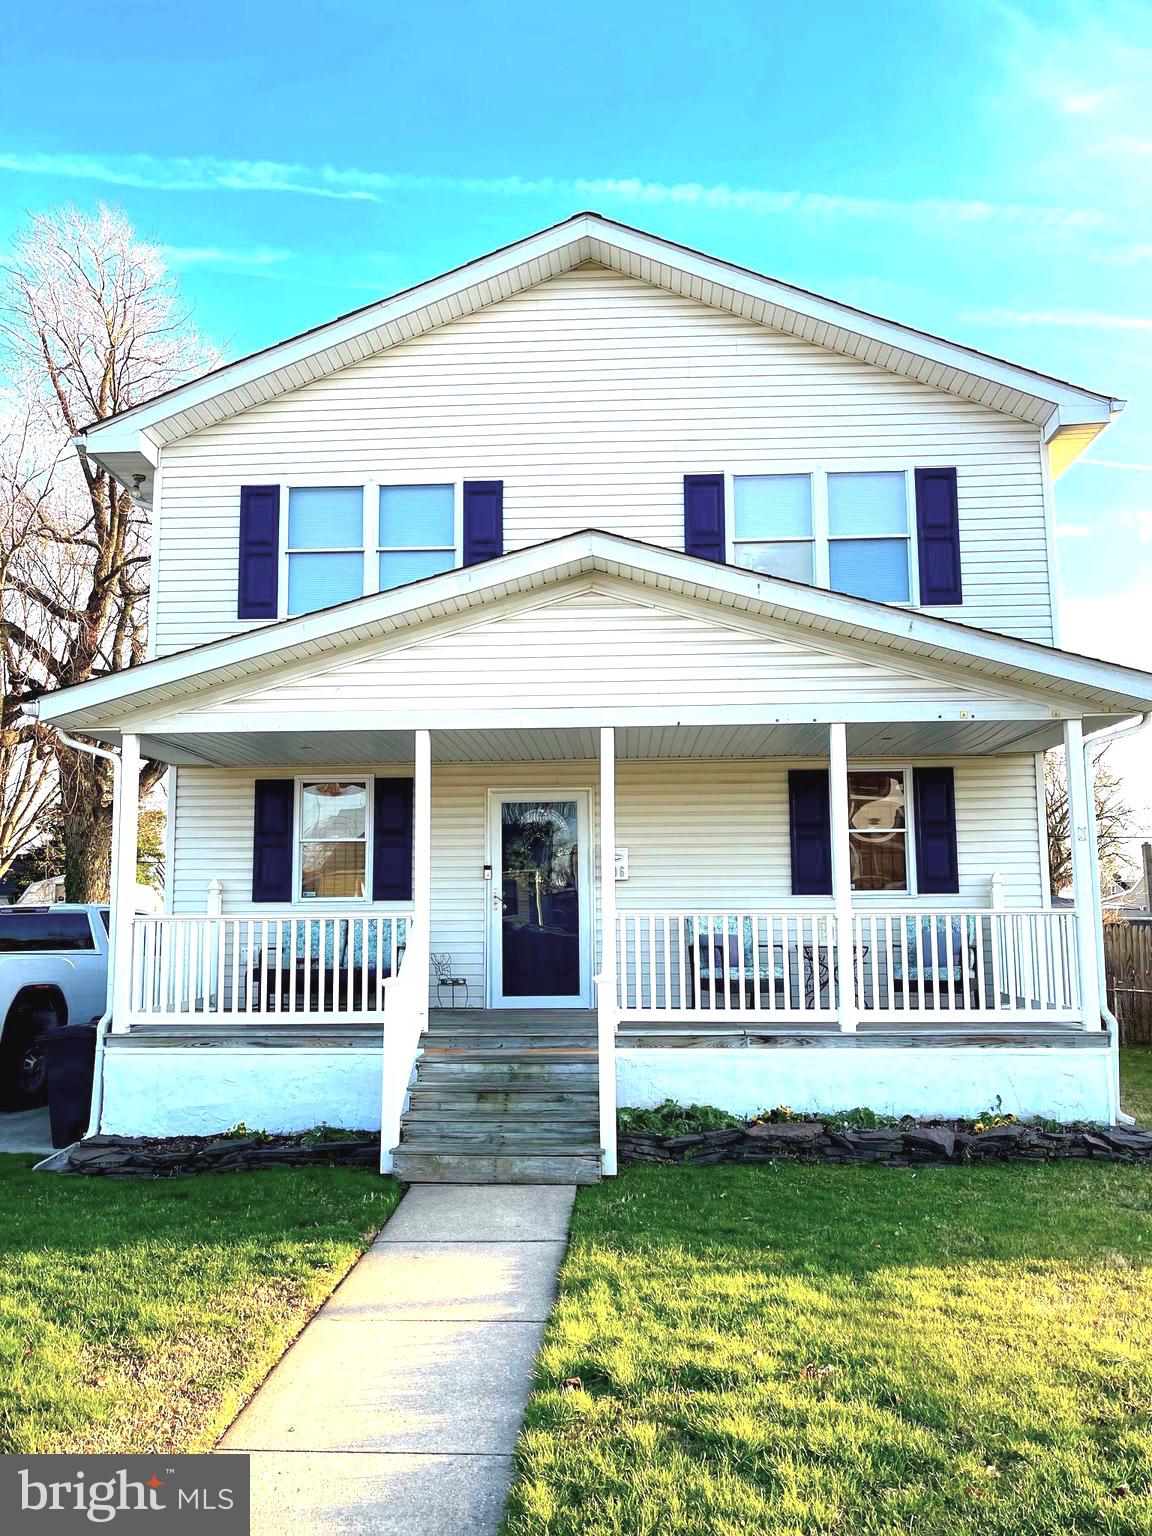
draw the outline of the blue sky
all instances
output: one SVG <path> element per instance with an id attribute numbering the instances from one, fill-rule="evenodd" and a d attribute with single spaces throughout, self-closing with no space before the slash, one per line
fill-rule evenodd
<path id="1" fill-rule="evenodd" d="M 3 48 L 6 81 L 48 82 L 35 111 L 27 90 L 9 90 L 0 104 L 0 249 L 28 211 L 60 201 L 114 201 L 168 250 L 199 324 L 232 354 L 254 349 L 587 207 L 811 288 L 1130 400 L 1127 412 L 1057 486 L 1060 571 L 1067 602 L 1066 644 L 1152 664 L 1152 100 L 1152 4 L 891 0 L 883 7 L 720 0 L 707 4 L 426 0 L 423 6 L 332 0 L 306 6 L 200 0 L 193 9 L 111 0 L 100 8 L 65 1 L 10 12 Z"/>

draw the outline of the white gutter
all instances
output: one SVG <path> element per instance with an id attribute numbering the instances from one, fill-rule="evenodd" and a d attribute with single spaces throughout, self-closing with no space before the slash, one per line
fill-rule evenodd
<path id="1" fill-rule="evenodd" d="M 96 1024 L 96 1046 L 93 1071 L 92 1097 L 89 1122 L 85 1138 L 99 1134 L 103 1096 L 103 1069 L 106 1034 L 112 1018 L 113 1008 L 114 957 L 118 927 L 118 884 L 116 850 L 118 844 L 122 805 L 121 761 L 119 752 L 71 737 L 60 726 L 51 726 L 59 740 L 72 749 L 109 761 L 112 765 L 113 781 L 113 820 L 111 849 L 109 925 L 105 1009 Z M 34 702 L 23 707 L 26 714 L 38 714 Z"/>
<path id="2" fill-rule="evenodd" d="M 1134 734 L 1146 727 L 1152 719 L 1152 710 L 1135 719 L 1102 729 L 1086 739 L 1083 745 L 1090 808 L 1089 829 L 1090 856 L 1095 879 L 1093 897 L 1093 922 L 1101 1016 L 1109 1028 L 1111 1065 L 1110 1084 L 1114 1122 L 1131 1125 L 1136 1123 L 1134 1118 L 1123 1111 L 1120 1104 L 1119 1075 L 1119 1024 L 1108 1003 L 1106 964 L 1099 890 L 1098 852 L 1094 789 L 1095 755 L 1097 746 L 1106 746 L 1119 737 Z"/>

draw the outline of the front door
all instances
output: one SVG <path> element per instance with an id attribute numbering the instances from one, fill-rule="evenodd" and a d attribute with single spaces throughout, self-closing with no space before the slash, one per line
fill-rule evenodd
<path id="1" fill-rule="evenodd" d="M 555 792 L 492 792 L 490 799 L 489 848 L 491 869 L 489 942 L 491 1007 L 571 1007 L 590 1005 L 590 936 L 589 791 Z"/>

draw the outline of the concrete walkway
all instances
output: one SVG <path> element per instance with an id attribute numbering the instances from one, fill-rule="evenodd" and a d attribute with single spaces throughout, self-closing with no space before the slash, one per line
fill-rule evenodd
<path id="1" fill-rule="evenodd" d="M 512 1472 L 512 1454 L 532 1380 L 534 1361 L 552 1303 L 574 1197 L 571 1186 L 420 1185 L 410 1189 L 377 1240 L 293 1345 L 222 1440 L 221 1451 L 245 1451 L 252 1456 L 253 1506 L 252 1535 L 371 1532 L 375 1536 L 490 1536 L 498 1530 Z"/>
<path id="2" fill-rule="evenodd" d="M 48 1108 L 37 1108 L 31 1110 L 0 1113 L 0 1152 L 5 1153 L 31 1154 L 45 1156 L 53 1151 Z"/>

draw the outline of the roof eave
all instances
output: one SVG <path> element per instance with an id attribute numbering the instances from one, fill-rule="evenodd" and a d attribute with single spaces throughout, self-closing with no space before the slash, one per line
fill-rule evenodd
<path id="1" fill-rule="evenodd" d="M 975 660 L 993 667 L 1014 667 L 1040 677 L 1053 692 L 1111 694 L 1112 704 L 1084 706 L 1083 713 L 1129 714 L 1152 709 L 1152 674 L 980 629 L 936 616 L 886 605 L 703 560 L 595 529 L 517 551 L 485 563 L 446 572 L 389 592 L 372 595 L 313 614 L 275 622 L 143 664 L 136 668 L 40 697 L 38 714 L 46 721 L 69 719 L 79 707 L 94 710 L 122 702 L 128 712 L 139 706 L 133 701 L 153 687 L 173 686 L 230 665 L 271 659 L 299 645 L 308 645 L 334 635 L 351 635 L 356 628 L 417 619 L 423 609 L 457 602 L 469 608 L 497 598 L 527 580 L 630 566 L 659 580 L 685 581 L 713 589 L 716 594 L 777 607 L 820 624 L 851 626 L 895 648 L 935 647 L 954 656 L 958 665 Z"/>
<path id="2" fill-rule="evenodd" d="M 156 448 L 147 438 L 148 428 L 326 352 L 348 344 L 420 310 L 505 278 L 519 267 L 565 254 L 564 268 L 594 257 L 596 246 L 616 248 L 656 268 L 667 267 L 781 310 L 789 310 L 877 345 L 907 352 L 928 362 L 993 383 L 1048 405 L 1042 428 L 1048 437 L 1070 426 L 1107 423 L 1122 401 L 1055 379 L 742 268 L 591 213 L 581 214 L 416 286 L 227 365 L 101 423 L 92 424 L 83 432 L 84 450 L 102 464 L 119 454 L 122 462 L 143 463 Z"/>

